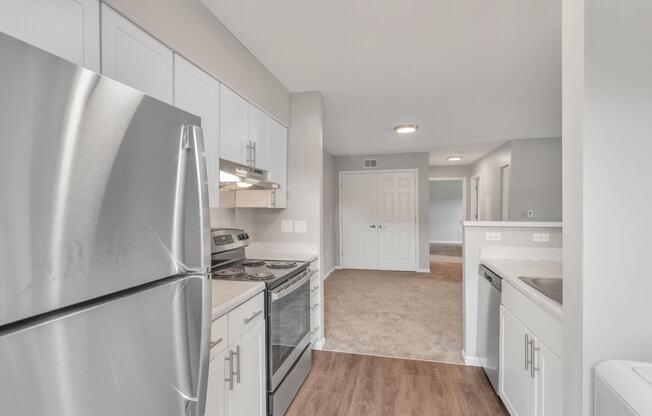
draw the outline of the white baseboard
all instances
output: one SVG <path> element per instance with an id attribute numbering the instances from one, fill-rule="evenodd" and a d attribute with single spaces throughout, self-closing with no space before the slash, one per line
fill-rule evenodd
<path id="1" fill-rule="evenodd" d="M 336 270 L 340 270 L 344 269 L 344 267 L 340 265 L 338 265 L 333 268 Z"/>
<path id="2" fill-rule="evenodd" d="M 313 345 L 312 349 L 315 350 L 322 350 L 325 344 L 325 338 L 321 338 L 320 340 L 316 341 Z"/>
<path id="3" fill-rule="evenodd" d="M 428 242 L 432 244 L 455 244 L 462 245 L 463 242 L 461 241 L 442 241 L 432 240 Z"/>
<path id="4" fill-rule="evenodd" d="M 468 356 L 466 355 L 464 350 L 462 350 L 461 355 L 465 365 L 472 366 L 480 367 L 482 363 L 482 359 L 480 357 Z"/>
<path id="5" fill-rule="evenodd" d="M 429 273 L 431 272 L 429 268 L 428 269 L 422 268 L 424 269 L 417 269 L 417 273 Z"/>
<path id="6" fill-rule="evenodd" d="M 334 267 L 324 275 L 323 280 L 325 281 L 337 268 L 338 267 Z"/>

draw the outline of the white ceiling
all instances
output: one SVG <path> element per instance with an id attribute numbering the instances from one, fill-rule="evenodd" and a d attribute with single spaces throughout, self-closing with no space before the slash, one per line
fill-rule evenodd
<path id="1" fill-rule="evenodd" d="M 438 146 L 430 150 L 429 155 L 429 163 L 432 166 L 469 165 L 505 143 L 505 141 L 497 141 L 495 142 L 485 142 L 462 144 L 457 144 Z M 450 156 L 462 156 L 462 161 L 449 161 L 446 159 Z"/>
<path id="2" fill-rule="evenodd" d="M 561 0 L 279 0 L 202 0 L 234 34 L 291 92 L 318 90 L 323 93 L 325 106 L 325 148 L 335 155 L 429 151 L 443 146 L 502 141 L 521 138 L 556 137 L 561 136 Z M 419 124 L 418 133 L 397 137 L 392 126 L 406 122 Z"/>

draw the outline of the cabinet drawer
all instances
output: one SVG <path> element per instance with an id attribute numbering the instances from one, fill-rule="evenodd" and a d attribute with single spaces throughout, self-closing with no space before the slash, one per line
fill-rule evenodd
<path id="1" fill-rule="evenodd" d="M 260 322 L 265 319 L 264 312 L 264 294 L 260 293 L 232 311 L 228 315 L 228 325 L 229 345 L 233 342 L 237 340 Z"/>
<path id="2" fill-rule="evenodd" d="M 228 319 L 226 314 L 214 320 L 211 324 L 211 328 L 210 347 L 211 345 L 210 354 L 211 358 L 215 357 L 218 354 L 225 349 L 228 343 Z"/>

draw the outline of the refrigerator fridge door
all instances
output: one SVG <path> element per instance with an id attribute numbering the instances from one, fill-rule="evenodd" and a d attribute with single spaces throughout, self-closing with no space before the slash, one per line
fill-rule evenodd
<path id="1" fill-rule="evenodd" d="M 210 282 L 203 276 L 165 279 L 145 289 L 111 297 L 86 307 L 76 308 L 33 322 L 28 326 L 14 325 L 0 335 L 0 414 L 16 416 L 131 416 L 162 416 L 201 415 L 198 376 L 196 372 L 202 359 L 197 341 L 202 330 L 203 304 L 195 301 Z"/>
<path id="2" fill-rule="evenodd" d="M 210 247 L 203 147 L 199 118 L 147 96 L 138 91 L 66 61 L 0 33 L 0 194 L 0 326 L 53 311 L 64 307 L 175 275 L 207 272 L 210 266 Z"/>

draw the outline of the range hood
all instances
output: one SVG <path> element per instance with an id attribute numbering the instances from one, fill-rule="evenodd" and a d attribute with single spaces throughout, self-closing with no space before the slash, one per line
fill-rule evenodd
<path id="1" fill-rule="evenodd" d="M 269 181 L 269 176 L 268 172 L 262 169 L 244 165 L 223 159 L 220 159 L 220 189 L 231 190 L 271 190 L 280 189 L 280 184 Z"/>

